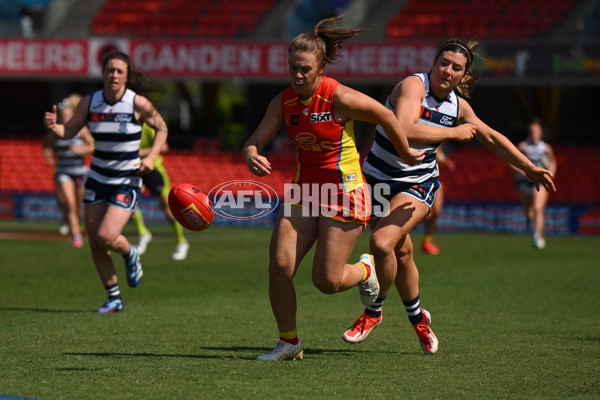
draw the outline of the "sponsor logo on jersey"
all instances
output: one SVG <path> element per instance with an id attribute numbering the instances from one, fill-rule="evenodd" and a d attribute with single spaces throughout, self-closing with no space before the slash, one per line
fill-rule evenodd
<path id="1" fill-rule="evenodd" d="M 331 112 L 322 112 L 320 113 L 311 113 L 310 116 L 310 123 L 328 122 L 332 121 L 332 116 Z"/>
<path id="2" fill-rule="evenodd" d="M 440 123 L 441 125 L 450 126 L 453 124 L 454 120 L 455 119 L 446 115 L 442 115 L 440 119 Z"/>
<path id="3" fill-rule="evenodd" d="M 132 115 L 130 114 L 119 113 L 114 115 L 114 121 L 117 122 L 131 122 L 132 120 Z"/>
<path id="4" fill-rule="evenodd" d="M 452 126 L 456 119 L 456 117 L 449 115 L 423 107 L 421 107 L 421 112 L 420 119 L 423 120 L 429 121 L 436 124 L 444 126 Z"/>

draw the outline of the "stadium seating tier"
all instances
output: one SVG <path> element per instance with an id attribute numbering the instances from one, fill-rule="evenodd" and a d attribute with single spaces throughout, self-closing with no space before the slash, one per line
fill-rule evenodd
<path id="1" fill-rule="evenodd" d="M 500 40 L 509 40 L 522 39 L 538 36 L 548 35 L 551 29 L 574 7 L 577 0 L 499 0 L 492 2 L 472 0 L 459 0 L 442 3 L 431 0 L 410 0 L 388 22 L 386 34 L 389 39 L 414 39 L 459 37 L 464 39 L 475 38 L 490 38 Z"/>
<path id="2" fill-rule="evenodd" d="M 251 33 L 273 4 L 275 0 L 259 0 L 255 1 L 235 0 L 147 0 L 143 2 L 132 0 L 107 0 L 92 21 L 91 30 L 94 35 L 115 35 L 165 37 L 244 37 Z"/>
<path id="3" fill-rule="evenodd" d="M 273 168 L 272 174 L 266 177 L 259 178 L 249 172 L 240 152 L 224 152 L 209 148 L 206 152 L 173 150 L 164 155 L 164 162 L 169 172 L 173 186 L 183 183 L 191 183 L 207 191 L 221 183 L 237 180 L 256 180 L 271 186 L 279 195 L 283 195 L 283 185 L 294 178 L 296 171 L 296 156 L 294 152 L 280 152 L 268 156 Z M 513 172 L 504 161 L 492 155 L 487 149 L 475 144 L 466 144 L 453 151 L 451 156 L 457 166 L 454 172 L 441 168 L 440 177 L 446 189 L 447 201 L 471 201 L 518 202 Z M 52 169 L 46 165 L 42 155 L 41 139 L 23 139 L 16 136 L 5 135 L 0 140 L 0 191 L 33 192 L 45 191 L 54 192 Z M 600 203 L 600 177 L 597 173 L 596 155 L 600 152 L 598 146 L 589 145 L 577 146 L 554 146 L 559 166 L 555 181 L 558 191 L 550 196 L 550 203 Z"/>

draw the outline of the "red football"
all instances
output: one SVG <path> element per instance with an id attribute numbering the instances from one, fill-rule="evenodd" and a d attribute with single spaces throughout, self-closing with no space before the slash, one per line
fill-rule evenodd
<path id="1" fill-rule="evenodd" d="M 169 207 L 175 219 L 185 228 L 194 231 L 201 231 L 208 228 L 212 223 L 214 215 L 213 206 L 208 196 L 197 187 L 191 184 L 183 183 L 170 190 L 168 198 Z"/>

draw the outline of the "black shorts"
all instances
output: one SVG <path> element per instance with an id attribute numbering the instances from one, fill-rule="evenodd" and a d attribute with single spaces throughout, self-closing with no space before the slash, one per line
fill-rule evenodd
<path id="1" fill-rule="evenodd" d="M 155 169 L 147 174 L 141 175 L 143 184 L 154 196 L 160 196 L 164 186 L 164 180 L 160 172 Z"/>

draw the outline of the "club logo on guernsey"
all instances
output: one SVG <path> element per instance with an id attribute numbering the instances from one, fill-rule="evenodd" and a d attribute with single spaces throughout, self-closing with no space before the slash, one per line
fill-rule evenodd
<path id="1" fill-rule="evenodd" d="M 315 144 L 316 142 L 316 138 L 313 134 L 305 132 L 299 134 L 295 137 L 295 141 L 300 145 L 305 144 Z"/>
<path id="2" fill-rule="evenodd" d="M 324 141 L 317 143 L 316 137 L 310 133 L 304 132 L 297 135 L 294 139 L 297 144 L 299 148 L 309 151 L 320 152 L 326 150 L 334 150 L 334 147 L 332 146 L 330 141 Z"/>
<path id="3" fill-rule="evenodd" d="M 332 121 L 332 116 L 331 112 L 322 112 L 320 113 L 311 113 L 310 118 L 310 123 L 328 122 Z"/>

